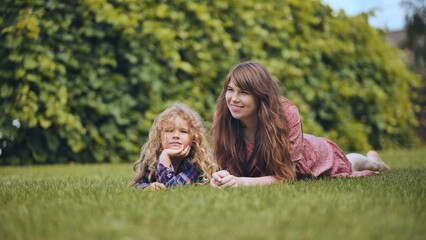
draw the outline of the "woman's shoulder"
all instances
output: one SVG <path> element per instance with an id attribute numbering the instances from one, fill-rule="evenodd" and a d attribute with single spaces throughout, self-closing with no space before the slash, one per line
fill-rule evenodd
<path id="1" fill-rule="evenodd" d="M 292 103 L 289 99 L 282 97 L 281 96 L 280 100 L 285 118 L 290 126 L 297 125 L 300 121 L 300 117 L 298 109 L 296 105 Z"/>
<path id="2" fill-rule="evenodd" d="M 291 109 L 297 110 L 297 108 L 295 104 L 288 99 L 284 97 L 280 97 L 280 101 L 283 109 L 286 111 L 293 110 Z"/>

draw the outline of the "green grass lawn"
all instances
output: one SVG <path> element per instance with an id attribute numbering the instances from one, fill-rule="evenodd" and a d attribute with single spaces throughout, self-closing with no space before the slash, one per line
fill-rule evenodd
<path id="1" fill-rule="evenodd" d="M 198 239 L 399 239 L 426 239 L 426 149 L 419 150 L 383 152 L 382 156 L 394 170 L 381 175 L 358 178 L 306 180 L 290 184 L 282 183 L 269 186 L 221 190 L 203 186 L 191 186 L 155 192 L 146 192 L 126 187 L 133 174 L 131 170 L 133 164 L 105 165 L 85 165 L 14 167 L 0 167 L 0 239 Z"/>

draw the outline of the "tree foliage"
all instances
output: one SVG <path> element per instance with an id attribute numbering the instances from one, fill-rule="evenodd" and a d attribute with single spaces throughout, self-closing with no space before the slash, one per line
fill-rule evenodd
<path id="1" fill-rule="evenodd" d="M 406 8 L 407 12 L 406 19 L 406 30 L 407 34 L 405 44 L 404 42 L 404 47 L 406 47 L 412 51 L 414 55 L 414 65 L 420 67 L 426 67 L 426 3 L 422 0 L 409 0 L 407 1 L 402 1 L 402 5 Z"/>
<path id="2" fill-rule="evenodd" d="M 410 57 L 408 63 L 411 69 L 421 77 L 421 86 L 412 94 L 414 95 L 413 100 L 415 107 L 417 116 L 419 123 L 416 132 L 423 140 L 426 140 L 426 3 L 422 0 L 408 0 L 400 2 L 406 11 L 406 24 L 405 22 L 406 37 L 401 45 L 402 48 L 409 50 L 408 54 Z"/>
<path id="3" fill-rule="evenodd" d="M 331 8 L 318 1 L 239 1 L 217 0 L 212 1 L 102 0 L 61 1 L 25 0 L 7 0 L 0 7 L 0 55 L 0 98 L 1 164 L 85 162 L 115 162 L 135 160 L 141 145 L 146 138 L 153 118 L 171 102 L 179 99 L 197 110 L 210 126 L 216 100 L 227 72 L 234 64 L 243 60 L 256 60 L 266 65 L 281 84 L 285 95 L 299 106 L 306 132 L 331 138 L 347 150 L 360 150 L 413 145 L 416 141 L 413 131 L 416 121 L 409 95 L 410 89 L 416 86 L 418 80 L 398 58 L 398 52 L 385 42 L 384 33 L 369 26 L 366 13 L 350 18 L 343 12 L 333 13 Z"/>

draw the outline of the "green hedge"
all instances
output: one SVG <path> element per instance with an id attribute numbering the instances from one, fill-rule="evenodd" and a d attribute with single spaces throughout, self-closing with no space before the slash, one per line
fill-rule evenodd
<path id="1" fill-rule="evenodd" d="M 416 124 L 409 91 L 417 86 L 418 80 L 399 59 L 399 53 L 385 42 L 384 33 L 369 26 L 366 14 L 350 18 L 341 12 L 337 14 L 318 1 L 260 1 L 252 0 L 238 1 L 218 0 L 204 1 L 110 0 L 52 1 L 36 0 L 6 0 L 0 7 L 0 82 L 0 145 L 1 149 L 0 164 L 134 161 L 156 115 L 172 101 L 179 100 L 188 104 L 200 113 L 210 128 L 216 100 L 227 72 L 234 64 L 243 60 L 256 60 L 266 65 L 282 84 L 284 93 L 299 106 L 306 132 L 331 138 L 347 150 L 365 150 L 370 148 L 409 147 L 417 142 L 413 129 Z M 19 120 L 19 128 L 11 124 Z"/>

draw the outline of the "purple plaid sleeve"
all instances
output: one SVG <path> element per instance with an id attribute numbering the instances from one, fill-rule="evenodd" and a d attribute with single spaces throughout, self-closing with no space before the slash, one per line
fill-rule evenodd
<path id="1" fill-rule="evenodd" d="M 151 183 L 148 179 L 148 178 L 149 177 L 145 176 L 141 178 L 132 186 L 135 188 L 143 188 L 141 189 L 148 187 Z"/>
<path id="2" fill-rule="evenodd" d="M 157 181 L 164 184 L 166 187 L 181 186 L 197 181 L 199 177 L 199 173 L 195 166 L 186 159 L 185 159 L 179 168 L 176 174 L 172 164 L 169 169 L 162 164 L 160 162 L 157 167 L 158 173 Z"/>

